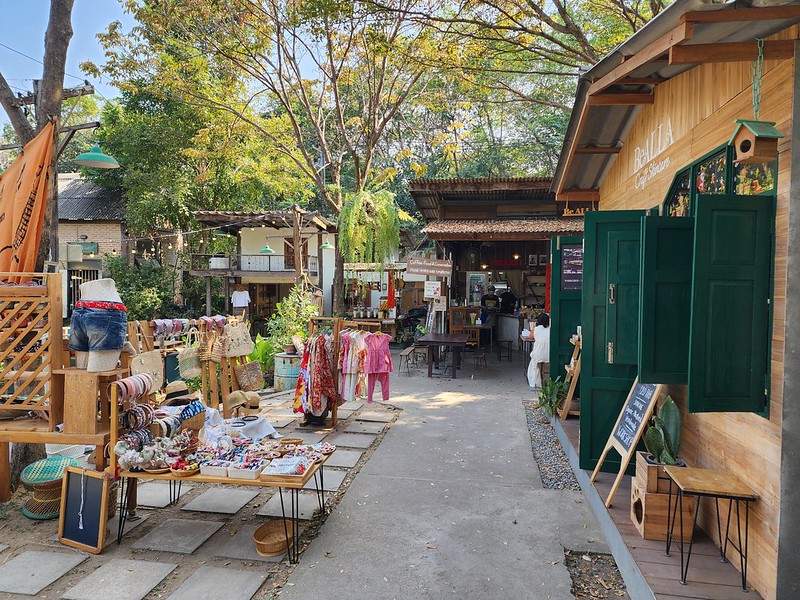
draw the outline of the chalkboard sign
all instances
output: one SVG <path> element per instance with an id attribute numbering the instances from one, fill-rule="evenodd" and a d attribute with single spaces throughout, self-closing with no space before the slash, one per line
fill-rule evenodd
<path id="1" fill-rule="evenodd" d="M 655 394 L 658 384 L 636 384 L 630 393 L 623 407 L 621 417 L 617 422 L 613 435 L 622 447 L 629 451 L 634 448 L 653 409 L 653 401 L 657 398 Z"/>
<path id="2" fill-rule="evenodd" d="M 110 475 L 106 473 L 74 467 L 68 467 L 64 470 L 59 527 L 59 542 L 97 555 L 102 551 L 106 535 Z"/>
<path id="3" fill-rule="evenodd" d="M 582 290 L 583 257 L 583 248 L 582 244 L 566 244 L 561 246 L 561 290 Z"/>
<path id="4" fill-rule="evenodd" d="M 651 416 L 663 388 L 663 384 L 640 384 L 637 378 L 634 382 L 608 440 L 591 477 L 593 483 L 609 451 L 613 448 L 620 454 L 621 458 L 620 470 L 608 496 L 605 505 L 609 507 L 623 475 L 635 451 L 636 446 L 644 431 Z"/>

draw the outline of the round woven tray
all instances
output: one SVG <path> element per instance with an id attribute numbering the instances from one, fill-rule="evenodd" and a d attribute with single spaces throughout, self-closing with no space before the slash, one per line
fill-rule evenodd
<path id="1" fill-rule="evenodd" d="M 287 552 L 287 543 L 286 536 L 288 530 L 289 540 L 289 544 L 292 545 L 294 538 L 294 523 L 289 520 L 278 519 L 271 520 L 257 528 L 253 535 L 253 539 L 256 546 L 257 553 L 262 556 L 276 556 Z"/>
<path id="2" fill-rule="evenodd" d="M 58 481 L 59 485 L 62 478 L 64 469 L 69 466 L 76 466 L 79 464 L 76 459 L 67 457 L 54 456 L 39 460 L 27 466 L 21 473 L 20 480 L 27 488 L 32 489 L 34 486 Z"/>
<path id="3" fill-rule="evenodd" d="M 190 477 L 199 473 L 201 469 L 197 468 L 192 470 L 180 470 L 170 469 L 173 476 L 178 477 Z"/>

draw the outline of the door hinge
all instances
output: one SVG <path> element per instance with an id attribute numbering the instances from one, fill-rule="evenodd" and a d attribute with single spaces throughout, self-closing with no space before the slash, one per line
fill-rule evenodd
<path id="1" fill-rule="evenodd" d="M 771 299 L 769 298 L 766 299 L 767 305 L 771 305 Z"/>
<path id="2" fill-rule="evenodd" d="M 560 251 L 561 247 L 561 237 L 556 237 L 556 250 L 559 251 Z"/>
<path id="3" fill-rule="evenodd" d="M 608 355 L 607 360 L 608 364 L 614 364 L 614 344 L 612 340 L 610 343 L 609 341 L 607 346 L 608 350 Z"/>
<path id="4" fill-rule="evenodd" d="M 615 304 L 615 291 L 616 287 L 614 283 L 610 283 L 612 284 L 609 284 L 609 304 Z"/>

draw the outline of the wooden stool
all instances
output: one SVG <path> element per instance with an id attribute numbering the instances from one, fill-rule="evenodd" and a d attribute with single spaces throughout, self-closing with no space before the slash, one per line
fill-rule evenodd
<path id="1" fill-rule="evenodd" d="M 501 363 L 504 353 L 507 356 L 510 363 L 512 360 L 512 340 L 499 340 L 495 342 L 497 346 L 498 358 Z"/>
<path id="2" fill-rule="evenodd" d="M 402 369 L 404 363 L 406 367 L 408 373 L 410 376 L 410 359 L 413 352 L 414 354 L 415 346 L 409 346 L 401 351 L 399 354 L 400 360 L 398 366 L 398 374 Z"/>
<path id="3" fill-rule="evenodd" d="M 474 353 L 474 365 L 476 368 L 481 360 L 483 363 L 484 367 L 488 368 L 486 356 L 486 352 L 481 348 L 477 348 Z"/>

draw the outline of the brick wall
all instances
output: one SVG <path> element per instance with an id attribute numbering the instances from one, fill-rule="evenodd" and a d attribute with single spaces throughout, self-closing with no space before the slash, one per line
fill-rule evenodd
<path id="1" fill-rule="evenodd" d="M 60 222 L 58 232 L 60 244 L 78 241 L 94 242 L 98 243 L 98 259 L 104 254 L 111 254 L 114 249 L 118 254 L 122 252 L 122 240 L 123 236 L 121 223 L 115 222 Z M 85 240 L 80 239 L 82 235 L 88 236 Z"/>

